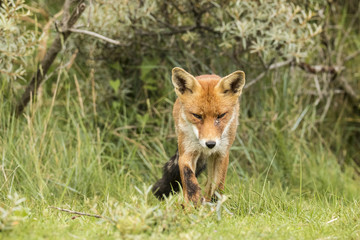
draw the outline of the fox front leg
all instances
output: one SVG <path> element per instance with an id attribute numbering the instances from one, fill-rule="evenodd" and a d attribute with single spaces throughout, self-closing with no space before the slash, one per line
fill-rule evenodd
<path id="1" fill-rule="evenodd" d="M 224 156 L 211 156 L 208 161 L 208 174 L 207 181 L 205 189 L 205 200 L 207 201 L 211 201 L 214 196 L 215 191 L 219 189 L 221 193 L 224 189 L 225 181 L 229 160 L 229 155 L 228 153 Z"/>
<path id="2" fill-rule="evenodd" d="M 196 161 L 198 157 L 191 154 L 184 154 L 179 156 L 179 167 L 184 196 L 185 200 L 187 203 L 190 201 L 197 205 L 201 199 L 201 189 L 199 185 L 198 181 L 195 175 L 196 167 Z"/>

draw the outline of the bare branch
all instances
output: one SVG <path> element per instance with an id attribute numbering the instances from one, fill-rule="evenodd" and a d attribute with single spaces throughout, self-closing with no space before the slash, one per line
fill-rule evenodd
<path id="1" fill-rule="evenodd" d="M 244 89 L 250 88 L 249 87 L 257 82 L 264 77 L 267 71 L 265 71 L 263 72 L 256 77 L 256 78 L 252 80 L 244 86 Z"/>
<path id="2" fill-rule="evenodd" d="M 95 214 L 91 214 L 82 212 L 75 211 L 67 209 L 65 209 L 53 206 L 49 206 L 49 208 L 57 209 L 57 210 L 65 212 L 72 214 L 76 214 L 76 215 L 92 217 L 105 219 L 113 223 L 114 223 L 116 222 L 112 219 L 108 217 L 100 215 Z"/>
<path id="3" fill-rule="evenodd" d="M 65 209 L 53 206 L 49 206 L 49 208 L 57 209 L 57 210 L 65 212 L 72 214 L 74 214 L 82 216 L 86 216 L 91 217 L 104 219 L 110 221 L 112 223 L 116 223 L 116 221 L 106 216 L 99 215 L 95 214 L 91 214 L 82 212 L 75 211 L 67 209 Z"/>
<path id="4" fill-rule="evenodd" d="M 357 51 L 351 54 L 344 59 L 344 62 L 350 61 L 351 60 L 359 55 L 360 55 L 360 50 Z"/>
<path id="5" fill-rule="evenodd" d="M 81 215 L 82 216 L 86 216 L 98 218 L 104 218 L 103 216 L 94 214 L 91 214 L 80 212 L 67 209 L 60 208 L 58 207 L 50 206 L 50 208 L 56 209 L 61 211 L 73 214 Z"/>
<path id="6" fill-rule="evenodd" d="M 312 65 L 302 62 L 301 61 L 298 65 L 300 68 L 307 72 L 315 74 L 321 72 L 327 72 L 332 74 L 336 74 L 341 72 L 345 68 L 342 66 L 332 66 L 316 65 Z"/>
<path id="7" fill-rule="evenodd" d="M 186 33 L 186 32 L 195 30 L 198 27 L 196 26 L 180 26 L 182 27 L 177 27 L 175 30 L 174 27 L 172 31 L 167 31 L 157 32 L 152 32 L 144 31 L 140 30 L 136 31 L 136 34 L 143 36 L 148 36 L 165 35 L 173 35 L 177 34 Z"/>
<path id="8" fill-rule="evenodd" d="M 299 63 L 297 63 L 297 67 L 298 66 L 305 71 L 309 73 L 315 74 L 323 72 L 327 72 L 331 74 L 337 74 L 344 70 L 346 68 L 342 66 L 332 66 L 316 65 L 312 65 L 302 62 Z M 271 64 L 266 71 L 263 72 L 259 74 L 256 78 L 252 80 L 247 84 L 245 85 L 244 89 L 248 88 L 257 82 L 265 76 L 267 71 L 279 68 L 285 66 L 289 65 L 294 60 L 290 59 L 289 60 L 281 62 Z M 353 91 L 349 91 L 350 87 L 345 80 L 341 80 L 340 82 L 346 92 L 354 99 L 358 99 L 358 97 Z"/>
<path id="9" fill-rule="evenodd" d="M 358 103 L 359 99 L 360 101 L 360 96 L 358 95 L 357 94 L 353 89 L 350 84 L 346 81 L 344 77 L 342 77 L 339 79 L 339 83 L 344 90 L 350 97 L 351 99 L 354 103 Z"/>
<path id="10" fill-rule="evenodd" d="M 189 26 L 175 26 L 169 25 L 165 26 L 169 29 L 159 32 L 150 32 L 141 30 L 137 30 L 136 33 L 137 34 L 143 36 L 154 36 L 159 35 L 163 36 L 180 34 L 193 31 L 200 30 L 206 31 L 210 33 L 212 33 L 218 35 L 221 33 L 211 28 L 200 24 L 195 24 L 197 25 Z M 166 23 L 162 23 L 160 24 L 164 24 Z"/>
<path id="11" fill-rule="evenodd" d="M 269 70 L 275 69 L 278 68 L 289 65 L 293 60 L 294 59 L 289 59 L 286 61 L 280 62 L 271 64 L 268 69 Z"/>
<path id="12" fill-rule="evenodd" d="M 124 46 L 130 46 L 128 45 L 120 43 L 120 41 L 111 39 L 111 38 L 106 37 L 102 35 L 91 31 L 79 29 L 73 28 L 69 28 L 71 29 L 67 29 L 71 32 L 84 34 L 92 36 L 103 40 L 107 42 L 111 43 L 115 45 Z"/>
<path id="13" fill-rule="evenodd" d="M 265 71 L 260 74 L 254 79 L 250 81 L 244 87 L 245 90 L 260 80 L 265 76 L 269 69 L 270 70 L 271 70 L 283 67 L 289 65 L 292 61 L 293 63 L 293 59 L 289 59 L 289 60 L 281 62 L 271 64 L 266 71 Z"/>
<path id="14" fill-rule="evenodd" d="M 313 74 L 322 73 L 324 72 L 332 74 L 334 77 L 335 80 L 335 76 L 343 71 L 346 68 L 343 66 L 331 66 L 315 65 L 313 66 L 302 62 L 297 65 L 303 70 Z M 350 84 L 346 81 L 344 77 L 340 77 L 337 81 L 346 94 L 348 95 L 353 103 L 357 104 L 360 98 L 360 97 L 353 89 Z M 356 52 L 349 56 L 347 60 L 349 60 L 352 58 L 356 57 L 360 52 Z"/>

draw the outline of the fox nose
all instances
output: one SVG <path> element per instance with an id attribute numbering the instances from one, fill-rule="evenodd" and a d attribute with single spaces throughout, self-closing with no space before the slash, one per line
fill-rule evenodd
<path id="1" fill-rule="evenodd" d="M 207 147 L 211 149 L 214 147 L 215 147 L 216 143 L 215 141 L 207 141 L 206 144 Z"/>

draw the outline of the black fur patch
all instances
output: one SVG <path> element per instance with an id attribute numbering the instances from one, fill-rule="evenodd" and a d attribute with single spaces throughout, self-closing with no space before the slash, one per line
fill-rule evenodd
<path id="1" fill-rule="evenodd" d="M 181 76 L 176 76 L 175 80 L 178 86 L 178 89 L 182 95 L 183 93 L 184 95 L 185 91 L 190 91 L 188 92 L 192 93 L 192 90 L 186 87 L 186 80 Z"/>
<path id="2" fill-rule="evenodd" d="M 172 191 L 176 192 L 179 191 L 179 183 L 181 186 L 181 181 L 179 168 L 178 163 L 179 155 L 177 150 L 176 153 L 172 158 L 171 156 L 170 160 L 164 165 L 163 170 L 163 174 L 162 178 L 157 181 L 154 185 L 152 189 L 153 194 L 159 199 L 163 199 L 165 195 L 166 196 L 170 196 L 169 195 Z"/>
<path id="3" fill-rule="evenodd" d="M 168 196 L 173 192 L 175 193 L 179 191 L 179 185 L 182 186 L 179 167 L 178 165 L 179 155 L 178 150 L 177 150 L 175 155 L 167 162 L 165 164 L 163 168 L 163 174 L 162 178 L 157 181 L 154 185 L 152 189 L 153 194 L 159 199 L 161 200 L 165 197 L 163 196 Z M 195 176 L 198 177 L 206 168 L 206 160 L 200 157 L 197 162 L 196 171 Z"/>
<path id="4" fill-rule="evenodd" d="M 231 89 L 234 93 L 238 92 L 238 91 L 240 87 L 240 83 L 241 83 L 240 79 L 237 79 L 230 84 Z"/>
<path id="5" fill-rule="evenodd" d="M 205 159 L 200 156 L 197 162 L 195 176 L 198 177 L 205 169 L 206 171 L 206 159 Z"/>
<path id="6" fill-rule="evenodd" d="M 181 78 L 183 77 L 177 76 L 176 79 L 177 83 L 179 87 L 179 89 L 178 87 L 179 91 L 183 94 L 185 92 L 186 88 L 186 83 L 185 79 Z"/>
<path id="7" fill-rule="evenodd" d="M 197 184 L 192 181 L 192 177 L 195 177 L 193 172 L 189 167 L 185 166 L 184 169 L 184 175 L 187 192 L 189 199 L 192 199 L 194 195 L 195 195 L 199 192 L 200 188 Z"/>

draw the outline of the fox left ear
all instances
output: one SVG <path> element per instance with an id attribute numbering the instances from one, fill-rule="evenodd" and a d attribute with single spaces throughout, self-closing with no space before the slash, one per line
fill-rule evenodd
<path id="1" fill-rule="evenodd" d="M 223 77 L 219 82 L 216 87 L 223 93 L 226 94 L 230 93 L 235 95 L 239 97 L 245 84 L 245 73 L 242 71 L 235 71 L 227 76 Z"/>
<path id="2" fill-rule="evenodd" d="M 194 93 L 200 86 L 200 85 L 193 75 L 187 72 L 183 69 L 178 67 L 174 67 L 172 71 L 172 82 L 175 88 L 175 90 L 176 94 L 180 97 L 182 95 L 186 93 Z"/>

